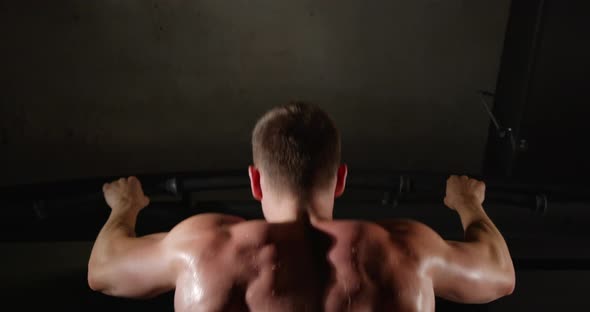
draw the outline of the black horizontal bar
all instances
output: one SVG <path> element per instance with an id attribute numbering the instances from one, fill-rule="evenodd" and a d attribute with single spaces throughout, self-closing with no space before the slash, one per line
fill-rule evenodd
<path id="1" fill-rule="evenodd" d="M 439 202 L 444 196 L 445 182 L 447 175 L 435 173 L 421 173 L 366 170 L 351 171 L 347 185 L 348 189 L 362 189 L 383 191 L 389 199 L 398 200 L 432 202 Z M 249 187 L 249 180 L 244 170 L 230 170 L 226 171 L 194 172 L 150 175 L 138 175 L 148 195 L 168 194 L 181 195 L 186 193 L 207 190 L 242 189 Z M 540 207 L 536 206 L 538 196 L 561 202 L 590 202 L 590 186 L 584 185 L 529 185 L 511 181 L 492 180 L 486 181 L 488 190 L 486 198 L 490 202 L 507 203 L 525 207 L 534 211 L 538 212 Z M 85 200 L 92 201 L 102 199 L 101 185 L 105 182 L 112 181 L 118 177 L 104 177 L 88 179 L 6 187 L 0 188 L 0 200 L 34 200 L 57 199 Z"/>

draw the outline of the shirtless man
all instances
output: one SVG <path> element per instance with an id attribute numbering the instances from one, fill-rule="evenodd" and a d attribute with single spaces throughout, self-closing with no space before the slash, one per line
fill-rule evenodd
<path id="1" fill-rule="evenodd" d="M 115 296 L 141 298 L 150 297 L 175 289 L 175 311 L 434 311 L 435 296 L 462 303 L 485 303 L 512 293 L 515 286 L 515 274 L 509 251 L 503 238 L 483 209 L 485 184 L 467 177 L 451 176 L 447 182 L 445 204 L 459 214 L 465 233 L 464 241 L 446 241 L 426 225 L 411 220 L 391 220 L 378 223 L 332 220 L 334 199 L 344 192 L 348 167 L 340 163 L 340 140 L 338 131 L 327 114 L 315 106 L 301 103 L 292 103 L 271 110 L 258 121 L 252 136 L 254 165 L 249 167 L 252 196 L 261 203 L 265 220 L 247 221 L 235 216 L 215 214 L 202 214 L 186 219 L 169 232 L 137 237 L 134 232 L 137 214 L 149 203 L 137 178 L 132 177 L 105 184 L 103 188 L 105 198 L 112 211 L 108 220 L 98 235 L 89 261 L 88 282 L 91 289 Z"/>

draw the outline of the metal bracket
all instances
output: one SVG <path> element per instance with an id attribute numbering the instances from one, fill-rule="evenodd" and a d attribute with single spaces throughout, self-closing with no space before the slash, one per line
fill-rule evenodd
<path id="1" fill-rule="evenodd" d="M 510 140 L 511 147 L 513 152 L 523 152 L 527 150 L 528 146 L 528 142 L 524 139 L 517 140 L 511 127 L 504 127 L 500 126 L 499 122 L 493 114 L 487 102 L 485 96 L 494 98 L 495 94 L 489 91 L 482 90 L 478 90 L 477 92 L 481 100 L 485 110 L 492 122 L 500 139 L 506 139 Z"/>

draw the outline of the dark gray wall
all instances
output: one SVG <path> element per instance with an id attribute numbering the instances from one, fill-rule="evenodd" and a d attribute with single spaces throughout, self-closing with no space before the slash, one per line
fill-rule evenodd
<path id="1" fill-rule="evenodd" d="M 317 102 L 331 113 L 342 130 L 345 158 L 353 167 L 479 172 L 489 123 L 474 90 L 494 88 L 509 4 L 509 0 L 329 1 L 273 1 L 269 0 L 211 1 L 39 1 L 0 1 L 0 35 L 3 41 L 0 53 L 0 160 L 1 184 L 121 174 L 244 167 L 250 161 L 249 132 L 257 117 L 268 108 L 295 98 Z"/>

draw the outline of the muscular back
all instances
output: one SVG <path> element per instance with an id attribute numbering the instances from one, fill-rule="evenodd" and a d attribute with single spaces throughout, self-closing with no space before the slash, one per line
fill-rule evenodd
<path id="1" fill-rule="evenodd" d="M 190 219 L 177 227 L 168 239 L 177 241 L 178 277 L 176 284 L 175 307 L 177 311 L 390 311 L 434 311 L 434 294 L 432 282 L 424 268 L 421 253 L 412 241 L 423 226 L 416 222 L 398 221 L 388 224 L 388 230 L 376 224 L 350 221 L 334 221 L 303 225 L 291 223 L 271 224 L 261 221 L 241 222 L 233 217 L 213 215 L 210 221 L 214 226 L 204 232 L 202 226 L 194 227 Z"/>
<path id="2" fill-rule="evenodd" d="M 177 311 L 240 311 L 245 310 L 266 311 L 378 311 L 382 310 L 433 311 L 434 296 L 465 303 L 486 303 L 512 293 L 515 286 L 515 274 L 508 247 L 499 231 L 482 208 L 484 185 L 464 177 L 450 177 L 444 202 L 459 213 L 465 234 L 464 241 L 446 241 L 422 223 L 400 220 L 374 223 L 347 221 L 327 221 L 307 223 L 267 223 L 263 221 L 246 222 L 238 217 L 214 214 L 199 215 L 183 221 L 170 232 L 136 237 L 133 232 L 138 211 L 148 203 L 136 178 L 104 186 L 105 196 L 113 211 L 98 236 L 89 261 L 88 282 L 91 288 L 109 295 L 137 298 L 153 296 L 176 288 L 175 305 Z"/>

